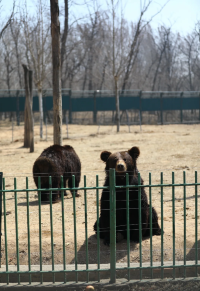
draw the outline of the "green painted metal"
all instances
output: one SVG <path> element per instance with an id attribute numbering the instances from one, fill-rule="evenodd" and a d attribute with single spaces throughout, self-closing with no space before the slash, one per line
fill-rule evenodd
<path id="1" fill-rule="evenodd" d="M 89 272 L 98 272 L 98 280 L 100 280 L 100 273 L 103 271 L 110 271 L 110 281 L 115 283 L 116 277 L 116 270 L 127 270 L 127 279 L 130 280 L 131 274 L 131 270 L 139 270 L 140 274 L 140 279 L 143 280 L 143 270 L 147 269 L 151 270 L 151 278 L 153 278 L 153 270 L 160 268 L 161 272 L 161 279 L 164 278 L 164 270 L 169 268 L 173 269 L 172 276 L 175 280 L 176 276 L 176 269 L 181 266 L 176 265 L 176 246 L 175 242 L 176 236 L 176 224 L 175 210 L 177 206 L 175 203 L 175 191 L 176 187 L 182 187 L 183 191 L 183 241 L 184 239 L 183 251 L 184 255 L 182 267 L 184 268 L 184 277 L 186 277 L 187 268 L 196 267 L 196 276 L 198 275 L 197 271 L 200 266 L 198 259 L 198 188 L 199 185 L 197 172 L 195 172 L 195 179 L 194 183 L 186 183 L 186 173 L 183 171 L 183 183 L 175 183 L 175 175 L 172 171 L 172 183 L 168 184 L 164 184 L 163 179 L 163 173 L 160 174 L 160 184 L 152 184 L 151 177 L 151 173 L 149 173 L 149 184 L 145 185 L 141 185 L 141 177 L 138 173 L 138 185 L 129 185 L 129 178 L 127 173 L 126 178 L 126 186 L 116 186 L 115 179 L 115 170 L 111 169 L 109 173 L 110 183 L 108 187 L 100 187 L 98 175 L 96 178 L 96 183 L 95 187 L 87 187 L 86 180 L 86 176 L 84 176 L 84 187 L 75 188 L 75 177 L 73 176 L 72 186 L 73 200 L 74 228 L 74 247 L 75 269 L 70 271 L 66 269 L 65 230 L 66 232 L 65 219 L 66 214 L 64 207 L 64 191 L 71 189 L 63 187 L 63 178 L 61 175 L 61 188 L 58 189 L 52 188 L 52 180 L 49 176 L 49 189 L 41 189 L 41 182 L 39 177 L 38 184 L 38 189 L 29 189 L 28 179 L 26 176 L 26 185 L 25 189 L 17 189 L 17 181 L 15 177 L 14 182 L 14 189 L 6 189 L 5 184 L 5 178 L 3 178 L 2 188 L 3 198 L 4 239 L 5 247 L 5 259 L 6 271 L 2 273 L 0 268 L 0 274 L 6 274 L 6 278 L 7 284 L 9 284 L 10 274 L 17 274 L 18 279 L 16 283 L 21 284 L 20 277 L 21 274 L 27 274 L 29 279 L 29 284 L 32 284 L 33 274 L 40 273 L 40 282 L 43 283 L 43 275 L 47 273 L 51 273 L 53 277 L 53 282 L 56 282 L 55 277 L 57 273 L 63 273 L 63 283 L 67 282 L 66 275 L 72 272 L 75 273 L 75 279 L 78 283 L 78 274 L 81 272 L 86 272 L 86 281 L 89 282 Z M 127 265 L 124 269 L 116 267 L 116 189 L 122 189 L 126 189 L 126 200 L 127 240 L 126 244 L 127 248 Z M 110 269 L 101 268 L 100 259 L 100 245 L 99 222 L 99 190 L 106 189 L 110 191 Z M 139 242 L 139 266 L 135 268 L 131 267 L 130 260 L 130 253 L 129 198 L 129 192 L 132 187 L 138 189 Z M 43 271 L 42 250 L 42 242 L 41 213 L 42 209 L 41 198 L 41 192 L 49 190 L 49 203 L 51 239 L 52 271 Z M 97 220 L 97 269 L 90 269 L 88 255 L 89 255 L 88 242 L 88 222 L 87 193 L 88 190 L 95 190 L 96 194 Z M 30 214 L 29 202 L 30 196 L 34 191 L 38 192 L 39 239 L 40 271 L 33 271 L 31 268 L 31 244 L 30 237 L 31 235 L 29 218 Z M 84 193 L 85 231 L 86 261 L 86 266 L 84 270 L 78 270 L 77 236 L 76 221 L 76 204 L 75 189 L 82 189 Z M 195 259 L 194 264 L 187 265 L 186 256 L 186 225 L 187 221 L 186 210 L 186 190 L 188 186 L 193 186 L 195 191 L 194 195 L 195 207 L 195 223 L 194 227 L 195 237 Z M 172 190 L 172 236 L 173 263 L 169 266 L 164 265 L 164 241 L 163 230 L 164 226 L 163 199 L 165 186 Z M 54 237 L 53 224 L 54 216 L 52 196 L 56 190 L 61 191 L 62 250 L 63 248 L 63 270 L 55 270 L 54 259 Z M 152 199 L 153 193 L 152 189 L 160 187 L 161 227 L 162 231 L 161 238 L 161 260 L 159 266 L 153 265 L 152 214 Z M 26 196 L 26 208 L 25 212 L 27 216 L 27 223 L 28 271 L 21 271 L 20 267 L 19 250 L 20 236 L 18 232 L 18 192 L 24 192 Z M 14 191 L 15 221 L 17 271 L 13 272 L 9 271 L 9 266 L 8 257 L 9 259 L 8 248 L 9 242 L 7 234 L 6 199 L 7 194 Z M 143 187 L 148 187 L 149 191 L 150 223 L 150 263 L 148 267 L 143 265 L 142 258 L 142 227 L 141 204 L 141 191 Z"/>
<path id="2" fill-rule="evenodd" d="M 41 214 L 41 191 L 39 189 L 41 189 L 41 178 L 39 175 L 38 179 L 38 197 L 39 213 L 39 245 L 40 261 L 40 283 L 43 284 L 43 280 L 42 267 L 42 231 Z"/>
<path id="3" fill-rule="evenodd" d="M 87 195 L 86 176 L 84 174 L 84 195 L 85 211 L 85 233 L 86 249 L 86 262 L 87 278 L 87 282 L 89 282 L 89 274 L 88 270 L 89 265 L 88 254 L 88 227 L 87 220 L 88 222 L 87 211 Z"/>
<path id="4" fill-rule="evenodd" d="M 139 172 L 138 174 L 138 208 L 139 212 L 138 210 L 139 220 L 139 250 L 140 266 L 140 280 L 142 280 L 142 222 L 143 224 L 142 220 L 142 216 L 141 213 L 142 215 L 141 202 L 141 177 Z"/>
<path id="5" fill-rule="evenodd" d="M 130 227 L 129 212 L 129 188 L 126 188 L 126 213 L 127 229 L 127 267 L 130 268 Z M 126 185 L 129 185 L 129 176 L 127 172 L 126 175 Z M 130 269 L 128 271 L 128 281 L 130 281 Z"/>
<path id="6" fill-rule="evenodd" d="M 50 207 L 50 221 L 51 237 L 51 247 L 52 263 L 52 271 L 54 271 L 55 267 L 54 266 L 54 247 L 53 230 L 53 217 L 52 200 L 52 196 L 53 194 L 51 189 L 49 193 Z M 49 188 L 52 188 L 52 178 L 53 177 L 49 176 Z M 53 273 L 53 283 L 55 283 L 55 274 Z"/>
<path id="7" fill-rule="evenodd" d="M 75 177 L 73 174 L 72 178 L 72 182 L 73 196 L 73 208 L 74 224 L 74 246 L 75 262 L 75 270 L 78 270 L 78 266 L 77 251 L 77 239 L 76 222 L 76 208 L 75 191 Z M 76 273 L 76 282 L 78 282 L 78 273 Z"/>
<path id="8" fill-rule="evenodd" d="M 96 189 L 96 198 L 97 214 L 97 269 L 100 269 L 100 242 L 99 225 L 99 191 L 100 190 Z M 98 175 L 96 175 L 96 187 L 100 186 L 99 185 Z M 98 271 L 98 282 L 100 282 L 100 274 Z"/>
<path id="9" fill-rule="evenodd" d="M 120 110 L 128 110 L 132 109 L 140 111 L 141 118 L 142 120 L 142 111 L 160 111 L 161 115 L 161 123 L 163 123 L 163 111 L 168 110 L 180 110 L 181 123 L 184 119 L 182 114 L 183 110 L 200 110 L 200 96 L 199 92 L 150 92 L 135 90 L 126 90 L 120 93 Z M 72 112 L 93 111 L 94 123 L 95 123 L 97 111 L 112 111 L 116 110 L 114 93 L 111 91 L 80 91 L 62 90 L 62 106 L 63 110 L 69 110 L 69 123 L 72 123 Z M 0 94 L 0 112 L 17 112 L 17 117 L 20 111 L 24 111 L 25 101 L 25 97 L 24 90 L 11 90 L 13 94 L 8 94 L 8 90 L 3 90 Z M 49 90 L 45 95 L 43 91 L 43 104 L 44 112 L 53 110 L 53 99 L 52 90 Z M 33 111 L 39 111 L 39 105 L 37 93 L 36 91 L 33 95 Z"/>
<path id="10" fill-rule="evenodd" d="M 5 248 L 5 258 L 7 277 L 7 285 L 9 284 L 9 280 L 8 265 L 8 254 L 7 245 L 8 247 L 7 238 L 7 230 L 6 215 L 6 194 L 4 191 L 3 196 L 4 212 L 4 232 Z M 3 178 L 3 190 L 5 190 L 5 178 Z"/>
<path id="11" fill-rule="evenodd" d="M 110 283 L 115 283 L 116 281 L 116 201 L 115 182 L 115 171 L 114 169 L 110 169 L 109 172 L 109 187 L 110 207 L 110 265 L 111 269 L 110 276 Z"/>
<path id="12" fill-rule="evenodd" d="M 164 251 L 164 247 L 163 232 L 164 225 L 163 224 L 163 188 L 161 185 L 161 266 L 165 265 L 164 264 L 164 259 L 163 255 Z M 161 279 L 165 278 L 164 277 L 164 271 L 165 270 L 161 269 Z M 163 184 L 163 174 L 161 171 L 161 184 Z"/>
<path id="13" fill-rule="evenodd" d="M 65 190 L 61 190 L 61 203 L 62 219 L 62 233 L 63 249 L 63 269 L 66 270 L 66 260 L 65 243 L 65 224 L 64 207 L 64 191 Z M 61 175 L 61 188 L 63 189 L 64 187 L 63 175 L 62 177 Z M 66 280 L 66 273 L 64 273 L 64 283 L 68 282 Z"/>
<path id="14" fill-rule="evenodd" d="M 17 199 L 17 192 L 14 193 L 15 207 L 15 223 L 16 239 L 16 250 L 17 266 L 17 270 L 19 273 L 19 247 L 18 230 L 18 216 Z M 17 181 L 15 177 L 14 179 L 14 188 L 16 191 L 17 187 Z M 20 284 L 20 274 L 18 274 L 18 284 Z"/>
<path id="15" fill-rule="evenodd" d="M 183 227 L 184 235 L 184 265 L 186 265 L 186 174 L 184 170 L 183 175 L 183 185 L 184 183 L 183 190 L 183 197 L 184 205 L 183 209 L 184 213 L 183 216 L 184 214 L 184 223 Z M 186 268 L 184 268 L 184 278 L 186 278 Z"/>
<path id="16" fill-rule="evenodd" d="M 30 219 L 29 204 L 29 193 L 28 189 L 29 189 L 28 181 L 28 177 L 26 177 L 26 185 L 27 193 L 26 191 L 27 207 L 27 229 L 28 245 L 28 263 L 29 271 L 31 271 L 31 259 L 30 244 L 30 224 L 29 217 Z M 31 274 L 29 274 L 29 284 L 31 284 Z"/>
<path id="17" fill-rule="evenodd" d="M 173 186 L 175 182 L 175 175 L 173 171 L 172 173 L 172 227 L 173 243 L 173 264 L 175 267 L 175 187 Z M 175 268 L 173 268 L 173 278 L 174 280 L 176 276 L 175 272 Z"/>
<path id="18" fill-rule="evenodd" d="M 195 274 L 196 272 L 195 276 L 197 277 L 198 275 L 198 271 L 197 267 L 198 263 L 198 200 L 197 185 L 195 185 L 195 258 L 196 269 Z M 197 171 L 195 171 L 195 184 L 197 183 Z"/>
<path id="19" fill-rule="evenodd" d="M 1 267 L 1 249 L 2 233 L 2 193 L 1 189 L 2 190 L 3 174 L 4 173 L 0 172 L 0 269 Z"/>
<path id="20" fill-rule="evenodd" d="M 150 214 L 150 265 L 153 266 L 153 251 L 152 236 L 152 199 L 151 184 L 151 173 L 149 173 L 149 198 Z M 153 279 L 153 269 L 151 269 L 151 279 Z"/>

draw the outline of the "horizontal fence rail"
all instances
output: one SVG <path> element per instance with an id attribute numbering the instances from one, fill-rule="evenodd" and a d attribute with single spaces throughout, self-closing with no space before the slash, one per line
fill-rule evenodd
<path id="1" fill-rule="evenodd" d="M 199 195 L 199 186 L 197 170 L 194 174 L 194 182 L 186 182 L 186 172 L 183 171 L 182 182 L 176 182 L 174 171 L 171 175 L 171 181 L 164 182 L 164 174 L 160 173 L 160 183 L 152 183 L 152 176 L 149 172 L 149 182 L 143 185 L 139 172 L 138 175 L 138 185 L 129 185 L 129 175 L 126 173 L 126 185 L 116 185 L 114 169 L 109 169 L 109 176 L 110 185 L 106 186 L 99 186 L 99 176 L 96 176 L 95 186 L 88 187 L 86 176 L 84 176 L 83 187 L 75 188 L 75 175 L 72 180 L 72 188 L 65 188 L 62 175 L 60 179 L 60 188 L 52 188 L 52 177 L 49 176 L 49 189 L 41 189 L 41 180 L 38 176 L 38 189 L 29 187 L 29 178 L 25 178 L 25 188 L 21 189 L 17 187 L 17 178 L 13 179 L 13 186 L 6 183 L 7 179 L 0 172 L 0 203 L 2 200 L 2 209 L 0 204 L 0 213 L 4 219 L 0 219 L 1 241 L 1 251 L 0 282 L 14 282 L 19 284 L 25 281 L 30 283 L 37 282 L 51 281 L 54 283 L 59 282 L 84 281 L 88 282 L 94 280 L 99 282 L 105 275 L 109 278 L 111 283 L 115 283 L 116 277 L 125 278 L 129 281 L 136 278 L 140 280 L 170 277 L 175 279 L 181 275 L 185 279 L 193 272 L 193 276 L 198 277 L 199 270 L 199 238 L 198 229 L 199 217 L 198 213 Z M 101 240 L 101 230 L 99 225 L 100 207 L 100 190 L 107 190 L 109 194 L 109 200 L 110 238 L 110 246 L 104 246 Z M 117 215 L 116 202 L 117 204 L 116 193 L 120 189 L 125 191 L 126 224 L 127 240 L 123 239 L 124 244 L 116 243 L 116 223 Z M 130 231 L 131 226 L 130 219 L 130 212 L 134 209 L 130 207 L 131 189 L 138 189 L 137 206 L 138 220 L 139 242 L 131 242 Z M 150 219 L 149 228 L 149 237 L 145 240 L 142 233 L 142 204 L 142 189 L 148 190 L 149 215 Z M 153 206 L 158 210 L 161 230 L 161 234 L 158 238 L 153 235 Z M 194 253 L 192 259 L 188 259 L 187 230 L 193 231 L 194 245 L 189 251 Z M 49 193 L 49 201 L 45 203 L 41 201 L 41 196 L 44 191 Z M 53 196 L 58 190 L 60 194 L 59 203 L 54 203 Z M 192 206 L 192 219 L 194 223 L 188 222 L 188 209 Z M 123 251 L 122 259 L 126 258 L 126 263 L 119 263 L 118 253 Z M 84 199 L 76 198 L 76 190 L 82 191 Z M 65 198 L 65 191 L 72 190 L 72 197 Z M 97 233 L 94 238 L 93 226 L 97 220 Z M 103 251 L 106 255 L 107 264 L 101 262 Z M 73 255 L 73 259 L 68 263 L 69 248 Z M 88 203 L 91 198 L 95 209 L 90 209 Z M 182 237 L 177 237 L 178 227 L 182 229 Z M 137 262 L 131 261 L 134 253 L 137 252 Z M 166 220 L 171 227 L 171 234 L 165 226 Z M 73 243 L 69 242 L 69 233 L 73 234 Z M 171 253 L 171 260 L 164 259 Z M 166 218 L 166 203 L 169 211 Z M 169 245 L 169 239 L 171 246 L 166 249 L 165 244 Z M 188 205 L 192 198 L 192 204 Z M 177 256 L 177 249 L 180 253 Z M 92 216 L 94 221 L 90 221 Z M 148 256 L 144 254 L 148 251 Z M 180 212 L 182 216 L 180 221 Z M 156 195 L 155 199 L 154 190 Z"/>

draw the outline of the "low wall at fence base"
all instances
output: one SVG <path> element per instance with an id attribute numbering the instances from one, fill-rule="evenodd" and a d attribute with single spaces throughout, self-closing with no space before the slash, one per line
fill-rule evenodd
<path id="1" fill-rule="evenodd" d="M 68 283 L 64 284 L 60 283 L 51 284 L 47 283 L 42 284 L 38 283 L 33 283 L 31 286 L 27 283 L 23 283 L 19 285 L 15 283 L 11 283 L 10 285 L 2 284 L 0 282 L 0 289 L 3 291 L 10 290 L 8 291 L 24 290 L 22 291 L 31 290 L 38 290 L 39 287 L 41 291 L 42 290 L 49 291 L 55 290 L 53 291 L 81 291 L 85 290 L 86 286 L 91 285 L 97 290 L 103 291 L 109 290 L 126 291 L 124 290 L 141 291 L 147 290 L 156 291 L 169 291 L 182 290 L 186 291 L 199 290 L 200 286 L 200 278 L 193 278 L 171 280 L 173 279 L 155 280 L 150 280 L 152 281 L 146 280 L 138 281 L 132 280 L 127 283 L 127 280 L 121 279 L 116 280 L 116 283 L 110 284 L 109 280 L 102 280 L 99 282 L 92 282 Z"/>
<path id="2" fill-rule="evenodd" d="M 184 267 L 182 261 L 175 262 L 175 278 L 184 278 L 184 269 L 186 269 L 186 278 L 194 277 L 197 268 L 198 275 L 200 272 L 200 267 L 190 266 L 194 265 L 194 261 L 187 261 L 188 266 Z M 117 263 L 115 268 L 121 268 L 120 270 L 116 270 L 116 278 L 123 278 L 128 279 L 128 270 L 126 269 L 127 265 L 126 263 Z M 52 265 L 43 265 L 43 282 L 53 282 Z M 31 274 L 31 282 L 40 282 L 41 278 L 39 265 L 31 265 L 31 271 L 36 272 Z M 163 278 L 173 278 L 173 267 L 172 269 L 173 262 L 169 261 L 164 263 L 166 267 L 163 272 Z M 76 274 L 72 271 L 75 269 L 75 265 L 66 265 L 66 270 L 71 272 L 66 274 L 66 278 L 67 282 L 76 282 Z M 19 272 L 23 272 L 20 276 L 20 282 L 29 282 L 29 278 L 28 269 L 28 265 L 20 265 Z M 58 272 L 55 275 L 55 282 L 63 282 L 64 280 L 63 265 L 55 265 L 54 270 Z M 86 266 L 84 265 L 78 265 L 78 282 L 85 282 L 87 277 Z M 110 279 L 110 264 L 101 264 L 101 268 L 104 271 L 100 271 L 100 279 Z M 161 279 L 161 273 L 160 262 L 154 262 L 153 265 L 154 266 L 153 273 L 153 279 Z M 130 276 L 131 280 L 140 280 L 140 269 L 130 269 Z M 0 279 L 0 283 L 6 283 L 7 279 L 6 272 L 6 267 L 3 265 L 0 269 L 1 274 Z M 142 278 L 151 280 L 151 268 L 147 269 L 142 269 Z M 98 271 L 89 271 L 89 281 L 98 281 Z M 9 283 L 18 283 L 18 275 L 14 273 L 9 275 Z M 17 272 L 17 266 L 11 265 L 9 268 L 9 272 Z M 97 269 L 97 264 L 89 264 L 89 270 L 93 270 Z M 140 263 L 131 263 L 130 266 L 132 268 L 138 268 Z M 149 262 L 147 263 L 143 263 L 141 267 L 150 267 Z"/>

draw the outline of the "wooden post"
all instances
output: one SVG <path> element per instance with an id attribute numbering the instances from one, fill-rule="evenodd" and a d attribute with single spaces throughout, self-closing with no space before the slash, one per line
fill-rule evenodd
<path id="1" fill-rule="evenodd" d="M 60 45 L 60 30 L 59 13 L 59 9 L 58 0 L 52 0 L 50 1 L 51 5 L 51 24 L 52 46 L 52 54 L 53 76 L 53 116 L 54 138 L 54 144 L 57 144 L 62 145 L 62 106 L 61 85 L 61 66 Z"/>
<path id="2" fill-rule="evenodd" d="M 34 122 L 32 108 L 32 103 L 33 99 L 32 94 L 32 81 L 33 83 L 32 75 L 32 71 L 28 69 L 26 65 L 23 64 L 24 74 L 26 98 L 25 107 L 25 122 L 24 143 L 24 147 L 30 147 L 30 152 L 34 152 Z"/>

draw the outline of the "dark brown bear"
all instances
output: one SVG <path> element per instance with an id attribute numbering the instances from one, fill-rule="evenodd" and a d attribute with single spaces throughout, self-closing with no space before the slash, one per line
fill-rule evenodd
<path id="1" fill-rule="evenodd" d="M 49 176 L 53 177 L 52 178 L 52 188 L 61 188 L 61 182 L 60 177 L 63 176 L 64 187 L 66 187 L 66 183 L 68 180 L 68 187 L 71 188 L 72 186 L 72 175 L 75 175 L 75 187 L 79 186 L 81 174 L 81 163 L 79 158 L 74 149 L 69 145 L 62 146 L 58 145 L 54 145 L 45 149 L 41 154 L 36 160 L 33 166 L 33 176 L 35 183 L 38 189 L 38 177 L 41 176 L 41 188 L 49 188 Z M 41 191 L 41 201 L 49 201 L 49 191 Z M 52 193 L 52 201 L 56 202 L 61 195 L 62 194 L 57 191 Z M 81 196 L 76 192 L 76 197 Z"/>
<path id="2" fill-rule="evenodd" d="M 138 185 L 138 171 L 136 162 L 140 152 L 138 147 L 132 147 L 130 150 L 121 152 L 112 153 L 107 151 L 103 151 L 100 156 L 102 161 L 106 163 L 105 171 L 106 175 L 104 186 L 109 186 L 109 169 L 115 169 L 116 177 L 116 185 L 119 186 L 126 185 L 126 173 L 129 173 L 129 185 Z M 127 230 L 126 207 L 126 188 L 118 189 L 117 187 L 116 192 L 116 240 L 117 242 L 123 238 L 127 238 Z M 137 242 L 139 242 L 139 224 L 138 201 L 138 188 L 129 188 L 129 210 L 130 232 L 130 240 Z M 101 212 L 99 222 L 100 238 L 104 239 L 104 244 L 109 245 L 110 241 L 110 212 L 109 191 L 104 189 L 101 198 Z M 142 211 L 141 215 L 142 221 L 142 238 L 146 237 L 150 235 L 150 211 L 147 196 L 143 187 L 141 190 L 141 205 Z M 161 230 L 158 221 L 158 217 L 155 209 L 152 206 L 152 235 L 161 235 Z M 97 221 L 94 226 L 95 233 L 97 231 Z M 141 178 L 141 184 L 143 184 L 143 180 Z"/>

